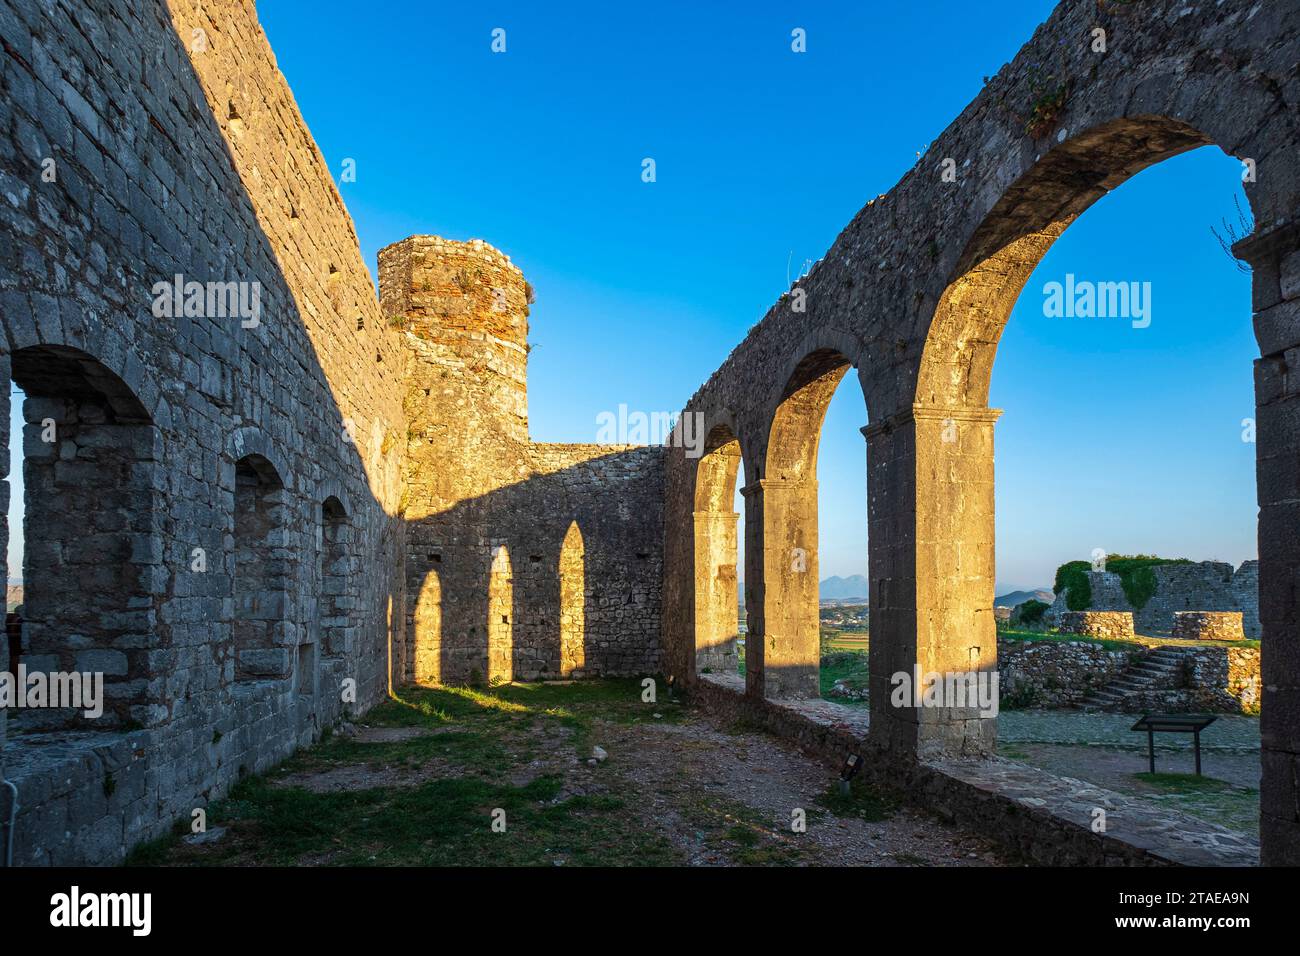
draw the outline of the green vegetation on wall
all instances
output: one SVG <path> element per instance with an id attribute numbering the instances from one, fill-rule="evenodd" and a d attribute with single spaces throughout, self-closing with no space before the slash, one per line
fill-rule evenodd
<path id="1" fill-rule="evenodd" d="M 1081 611 L 1090 607 L 1092 599 L 1090 582 L 1087 573 L 1091 566 L 1087 561 L 1075 561 L 1066 563 L 1057 569 L 1053 590 L 1058 596 L 1064 591 L 1068 608 L 1073 611 Z"/>
<path id="2" fill-rule="evenodd" d="M 1148 603 L 1156 591 L 1157 584 L 1153 569 L 1157 566 L 1191 562 L 1186 558 L 1172 559 L 1149 555 L 1108 555 L 1103 569 L 1118 574 L 1125 596 L 1134 609 L 1140 609 Z M 1091 586 L 1087 572 L 1093 568 L 1089 561 L 1074 561 L 1061 565 L 1057 570 L 1053 591 L 1058 595 L 1065 591 L 1067 607 L 1073 611 L 1087 610 L 1092 604 Z"/>

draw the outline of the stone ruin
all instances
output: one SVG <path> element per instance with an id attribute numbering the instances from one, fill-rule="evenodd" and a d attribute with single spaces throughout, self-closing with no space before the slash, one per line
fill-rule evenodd
<path id="1" fill-rule="evenodd" d="M 1234 571 L 1232 565 L 1218 561 L 1184 562 L 1156 565 L 1152 569 L 1156 582 L 1155 592 L 1147 603 L 1140 608 L 1134 608 L 1125 594 L 1118 574 L 1107 571 L 1087 571 L 1092 595 L 1090 610 L 1130 612 L 1138 634 L 1169 637 L 1174 631 L 1178 614 L 1185 612 L 1236 612 L 1241 620 L 1242 632 L 1246 638 L 1259 639 L 1262 634 L 1259 591 L 1259 560 L 1246 560 Z M 1064 592 L 1057 596 L 1044 615 L 1049 622 L 1060 621 L 1069 610 Z"/>
<path id="2" fill-rule="evenodd" d="M 1208 843 L 1162 856 L 1126 834 L 1124 813 L 1102 840 L 1074 821 L 1071 787 L 1043 772 L 1010 774 L 992 757 L 996 719 L 960 708 L 890 708 L 887 681 L 895 671 L 993 671 L 993 428 L 987 390 L 997 342 L 1022 286 L 1051 243 L 1091 204 L 1144 167 L 1211 143 L 1259 171 L 1245 187 L 1257 228 L 1233 248 L 1252 267 L 1260 543 L 1258 628 L 1267 635 L 1263 666 L 1262 861 L 1300 863 L 1300 616 L 1297 612 L 1300 368 L 1300 12 L 1294 4 L 1230 0 L 1194 7 L 1166 0 L 1124 6 L 1065 0 L 889 193 L 869 202 L 683 407 L 709 437 L 703 459 L 682 450 L 533 443 L 528 435 L 525 384 L 529 287 L 504 254 L 483 243 L 412 237 L 382 250 L 377 297 L 350 218 L 247 0 L 194 4 L 154 0 L 0 0 L 0 374 L 24 390 L 26 666 L 103 672 L 110 703 L 98 721 L 70 712 L 0 715 L 0 776 L 19 788 L 13 859 L 19 865 L 109 862 L 224 794 L 242 774 L 261 772 L 405 682 L 662 673 L 710 705 L 761 719 L 834 756 L 861 747 L 869 767 L 967 824 L 1008 834 L 1039 858 L 1088 862 L 1220 859 Z M 869 727 L 801 722 L 787 706 L 818 694 L 816 448 L 830 395 L 852 368 L 865 397 L 872 651 Z M 748 614 L 746 687 L 729 688 L 701 676 L 709 661 L 734 661 L 736 580 L 744 579 Z M 745 568 L 738 574 L 732 493 L 744 460 Z M 1038 64 L 1050 62 L 1059 94 L 1045 111 Z"/>
<path id="3" fill-rule="evenodd" d="M 1245 639 L 1242 616 L 1241 612 L 1186 612 L 1175 612 L 1175 620 L 1171 636 L 1176 639 L 1195 640 L 1239 641 Z"/>
<path id="4" fill-rule="evenodd" d="M 1133 617 L 1130 612 L 1090 611 L 1068 611 L 1058 616 L 1059 629 L 1064 633 L 1103 639 L 1114 639 L 1118 640 L 1133 639 L 1135 635 Z"/>

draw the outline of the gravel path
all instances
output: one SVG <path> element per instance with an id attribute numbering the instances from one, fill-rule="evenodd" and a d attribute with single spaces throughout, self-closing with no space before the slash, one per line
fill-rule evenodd
<path id="1" fill-rule="evenodd" d="M 770 734 L 721 727 L 714 716 L 697 712 L 680 724 L 604 725 L 610 770 L 619 778 L 610 789 L 634 793 L 643 818 L 685 851 L 691 865 L 721 865 L 738 862 L 734 848 L 711 832 L 719 815 L 726 822 L 752 830 L 759 849 L 767 847 L 795 865 L 994 865 L 1004 863 L 988 840 L 909 808 L 897 808 L 889 818 L 873 822 L 855 815 L 830 813 L 817 802 L 835 784 L 836 773 Z M 790 827 L 795 810 L 804 810 L 807 832 L 795 835 Z"/>

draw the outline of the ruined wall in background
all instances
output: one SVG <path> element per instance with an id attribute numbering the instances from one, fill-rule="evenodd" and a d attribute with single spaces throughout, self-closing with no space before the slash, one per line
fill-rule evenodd
<path id="1" fill-rule="evenodd" d="M 107 863 L 222 795 L 242 773 L 264 770 L 319 734 L 346 710 L 365 710 L 387 692 L 390 637 L 403 627 L 404 583 L 399 512 L 403 423 L 397 344 L 387 332 L 345 208 L 269 49 L 251 2 L 165 3 L 154 0 L 0 1 L 0 369 L 28 392 L 33 415 L 75 398 L 75 433 L 59 443 L 60 460 L 34 478 L 33 576 L 59 570 L 38 549 L 75 535 L 53 496 L 83 484 L 124 414 L 138 427 L 141 468 L 103 467 L 81 503 L 104 510 L 87 549 L 103 549 L 87 580 L 97 602 L 112 595 L 105 574 L 120 573 L 119 607 L 86 620 L 99 629 L 96 660 L 130 696 L 113 707 L 116 730 L 101 721 L 47 733 L 11 712 L 2 751 L 4 773 L 21 788 L 14 860 L 19 865 Z M 236 461 L 247 456 L 277 476 L 265 547 L 276 563 L 275 584 L 242 603 L 234 593 Z M 207 303 L 160 316 L 155 285 L 176 278 L 258 288 L 258 322 Z M 232 623 L 240 616 L 262 621 L 276 676 L 249 680 L 237 673 Z M 64 609 L 48 586 L 43 619 L 32 624 L 51 660 L 80 663 L 57 643 Z M 329 497 L 341 503 L 345 526 L 332 537 L 348 549 L 325 562 L 321 504 Z M 318 598 L 326 575 L 339 595 L 324 621 Z M 354 699 L 344 702 L 343 681 L 355 681 Z"/>
<path id="2" fill-rule="evenodd" d="M 1211 561 L 1157 565 L 1152 569 L 1156 579 L 1156 589 L 1150 600 L 1141 609 L 1135 609 L 1125 596 L 1118 574 L 1104 571 L 1088 571 L 1092 595 L 1091 609 L 1099 611 L 1132 611 L 1136 633 L 1147 635 L 1168 635 L 1172 633 L 1176 611 L 1241 611 L 1244 635 L 1251 640 L 1261 637 L 1258 589 L 1258 560 L 1247 560 L 1235 572 L 1229 563 Z M 1068 611 L 1064 594 L 1059 594 L 1044 616 L 1055 621 Z"/>
<path id="3" fill-rule="evenodd" d="M 449 682 L 642 674 L 659 670 L 662 566 L 663 450 L 653 447 L 531 443 L 528 437 L 526 384 L 528 309 L 532 291 L 507 256 L 478 240 L 464 243 L 417 235 L 380 251 L 381 300 L 386 318 L 406 348 L 405 383 L 407 430 L 404 507 L 407 529 L 408 642 L 402 653 L 408 680 Z"/>

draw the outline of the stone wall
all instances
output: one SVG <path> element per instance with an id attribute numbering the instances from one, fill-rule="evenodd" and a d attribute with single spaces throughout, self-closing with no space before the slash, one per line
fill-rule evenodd
<path id="1" fill-rule="evenodd" d="M 1185 611 L 1175 612 L 1172 637 L 1176 639 L 1193 640 L 1214 640 L 1237 641 L 1244 640 L 1242 612 L 1219 612 Z"/>
<path id="2" fill-rule="evenodd" d="M 381 700 L 389 685 L 388 648 L 403 626 L 404 581 L 399 513 L 403 420 L 398 341 L 389 335 L 340 195 L 295 106 L 249 3 L 166 4 L 150 0 L 83 0 L 74 4 L 0 0 L 0 391 L 5 395 L 0 427 L 7 441 L 9 379 L 26 390 L 28 664 L 102 669 L 114 692 L 105 720 L 50 723 L 57 715 L 16 711 L 0 719 L 0 771 L 20 788 L 14 859 L 18 865 L 107 863 L 222 795 L 241 774 L 267 769 L 341 717 Z M 239 475 L 248 466 L 274 485 L 259 524 L 236 524 Z M 179 308 L 161 294 L 180 275 L 183 283 L 236 283 L 236 298 L 202 295 Z M 236 624 L 258 620 L 264 672 L 241 669 Z M 240 549 L 247 543 L 273 558 L 242 598 L 236 586 Z M 338 513 L 345 550 L 326 559 L 326 507 Z M 324 608 L 318 599 L 326 576 L 341 599 Z M 46 418 L 58 434 L 43 440 Z"/>
<path id="3" fill-rule="evenodd" d="M 1121 674 L 1132 662 L 1133 652 L 1107 649 L 1101 645 L 1084 641 L 1027 641 L 998 639 L 999 692 L 1002 708 L 1068 708 L 1079 704 L 1094 690 L 1104 686 Z"/>
<path id="4" fill-rule="evenodd" d="M 653 447 L 534 443 L 528 437 L 526 381 L 529 286 L 508 257 L 478 239 L 467 243 L 417 235 L 380 251 L 381 300 L 387 320 L 404 344 L 407 432 L 404 509 L 407 525 L 407 640 L 397 653 L 406 679 L 449 682 L 642 674 L 658 671 L 663 544 L 663 450 Z"/>
<path id="5" fill-rule="evenodd" d="M 26 595 L 25 661 L 30 667 L 98 669 L 112 690 L 105 717 L 89 722 L 72 711 L 0 714 L 0 773 L 20 786 L 15 861 L 21 864 L 108 862 L 224 793 L 238 776 L 268 768 L 342 717 L 365 710 L 408 677 L 495 678 L 643 673 L 659 668 L 664 461 L 661 449 L 531 444 L 526 428 L 527 284 L 504 256 L 484 244 L 416 239 L 389 249 L 381 266 L 382 308 L 331 171 L 306 130 L 249 2 L 172 5 L 152 0 L 64 4 L 0 0 L 0 188 L 0 377 L 24 388 L 26 521 Z M 0 433 L 8 439 L 8 387 L 2 388 Z"/>
<path id="6" fill-rule="evenodd" d="M 1066 611 L 1058 616 L 1058 625 L 1061 632 L 1095 638 L 1120 640 L 1134 638 L 1134 624 L 1132 614 L 1128 612 L 1108 611 Z"/>
<path id="7" fill-rule="evenodd" d="M 1227 647 L 1200 647 L 1185 649 L 1180 668 L 1166 680 L 1161 681 L 1144 690 L 1126 693 L 1118 704 L 1107 709 L 1128 713 L 1158 712 L 1256 714 L 1260 713 L 1261 693 L 1260 650 L 1255 648 Z"/>
<path id="8" fill-rule="evenodd" d="M 1230 564 L 1211 561 L 1157 565 L 1152 569 L 1156 580 L 1156 589 L 1150 600 L 1141 608 L 1134 608 L 1125 595 L 1118 575 L 1112 572 L 1087 571 L 1092 593 L 1091 610 L 1131 611 L 1137 633 L 1164 637 L 1172 633 L 1176 613 L 1183 611 L 1237 611 L 1242 615 L 1243 632 L 1247 638 L 1256 639 L 1260 637 L 1258 586 L 1258 560 L 1245 561 L 1235 572 Z M 1055 621 L 1068 610 L 1065 594 L 1059 594 L 1046 614 Z"/>

